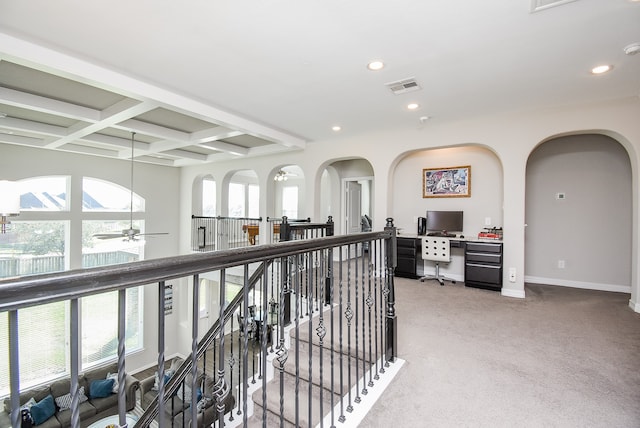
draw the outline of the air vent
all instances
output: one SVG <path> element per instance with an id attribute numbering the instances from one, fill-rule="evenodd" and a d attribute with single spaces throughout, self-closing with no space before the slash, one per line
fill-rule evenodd
<path id="1" fill-rule="evenodd" d="M 421 88 L 420 86 L 414 78 L 408 78 L 402 80 L 388 83 L 384 84 L 396 95 L 420 90 Z"/>
<path id="2" fill-rule="evenodd" d="M 532 0 L 531 12 L 535 12 L 542 11 L 547 9 L 565 4 L 576 1 L 578 0 Z"/>

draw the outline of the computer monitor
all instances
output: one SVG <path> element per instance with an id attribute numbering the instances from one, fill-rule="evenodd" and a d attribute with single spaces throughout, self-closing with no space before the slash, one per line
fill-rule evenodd
<path id="1" fill-rule="evenodd" d="M 426 216 L 426 226 L 427 232 L 445 232 L 449 233 L 456 232 L 463 232 L 463 211 L 427 211 Z"/>

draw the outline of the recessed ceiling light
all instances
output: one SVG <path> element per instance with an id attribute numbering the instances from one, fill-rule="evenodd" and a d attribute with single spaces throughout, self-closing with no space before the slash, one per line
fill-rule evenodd
<path id="1" fill-rule="evenodd" d="M 332 127 L 332 130 L 336 132 L 340 131 L 341 129 L 341 127 L 337 125 L 336 125 Z"/>
<path id="2" fill-rule="evenodd" d="M 419 104 L 415 103 L 411 103 L 407 105 L 407 109 L 411 110 L 415 110 L 419 108 Z"/>
<path id="3" fill-rule="evenodd" d="M 605 73 L 611 70 L 613 67 L 609 65 L 599 65 L 601 66 L 597 66 L 591 69 L 591 73 L 597 75 Z"/>
<path id="4" fill-rule="evenodd" d="M 372 71 L 378 71 L 384 68 L 384 63 L 381 61 L 378 60 L 370 62 L 367 66 L 367 68 Z"/>

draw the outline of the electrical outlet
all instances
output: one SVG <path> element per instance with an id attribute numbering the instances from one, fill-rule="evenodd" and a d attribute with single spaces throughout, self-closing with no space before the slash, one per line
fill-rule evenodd
<path id="1" fill-rule="evenodd" d="M 514 282 L 516 282 L 516 268 L 512 267 L 513 268 L 509 268 L 509 281 L 513 283 Z"/>
<path id="2" fill-rule="evenodd" d="M 486 226 L 490 226 L 492 224 L 491 217 L 485 217 L 485 224 Z"/>
<path id="3" fill-rule="evenodd" d="M 565 267 L 565 260 L 558 260 L 558 261 L 557 265 L 559 269 L 564 269 Z"/>

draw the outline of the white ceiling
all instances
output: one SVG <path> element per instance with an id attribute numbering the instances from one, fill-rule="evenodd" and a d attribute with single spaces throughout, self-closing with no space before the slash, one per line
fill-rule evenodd
<path id="1" fill-rule="evenodd" d="M 130 131 L 136 131 L 136 160 L 176 166 L 303 149 L 306 144 L 382 130 L 419 128 L 469 117 L 585 104 L 640 95 L 640 55 L 625 55 L 623 47 L 640 40 L 640 2 L 628 0 L 590 0 L 564 1 L 556 7 L 546 7 L 551 1 L 537 0 L 542 10 L 532 13 L 532 0 L 441 1 L 325 0 L 140 0 L 134 1 L 0 0 L 0 114 L 0 151 L 5 143 L 123 158 L 130 157 Z M 394 96 L 385 83 L 415 77 L 422 90 Z M 588 70 L 603 63 L 615 66 L 607 75 L 593 76 Z M 376 72 L 367 71 L 366 64 L 373 59 L 384 60 L 386 68 Z M 415 112 L 405 109 L 410 101 L 421 105 Z M 330 129 L 334 124 L 343 127 L 339 134 Z M 424 124 L 418 118 L 430 116 Z"/>

